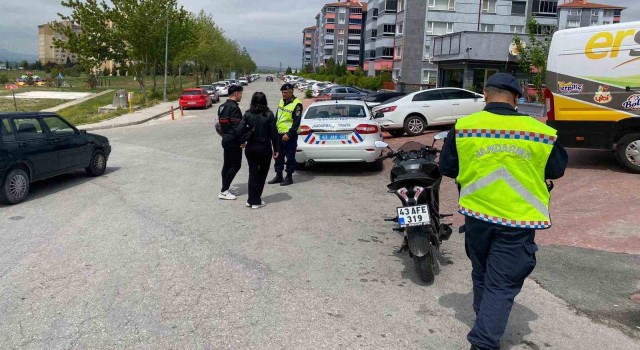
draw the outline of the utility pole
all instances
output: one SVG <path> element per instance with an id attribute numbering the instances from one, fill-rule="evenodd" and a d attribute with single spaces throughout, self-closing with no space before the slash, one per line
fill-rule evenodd
<path id="1" fill-rule="evenodd" d="M 165 57 L 164 78 L 163 99 L 164 102 L 168 101 L 167 100 L 167 85 L 168 63 L 168 43 L 169 21 L 169 4 L 167 4 L 166 19 L 166 26 L 165 47 Z"/>

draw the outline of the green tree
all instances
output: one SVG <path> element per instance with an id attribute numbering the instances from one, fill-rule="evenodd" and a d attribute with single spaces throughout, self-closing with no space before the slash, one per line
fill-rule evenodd
<path id="1" fill-rule="evenodd" d="M 292 70 L 290 66 L 288 66 L 286 70 L 285 75 L 290 75 L 292 74 Z"/>
<path id="2" fill-rule="evenodd" d="M 521 38 L 517 35 L 514 36 L 514 40 L 520 57 L 518 64 L 523 71 L 530 75 L 533 68 L 538 72 L 533 75 L 533 84 L 537 92 L 538 100 L 542 100 L 542 88 L 546 80 L 548 54 L 551 41 L 551 33 L 546 33 L 541 40 L 536 34 L 538 25 L 535 19 L 530 19 L 527 23 L 527 32 L 528 44 Z"/>
<path id="3" fill-rule="evenodd" d="M 43 70 L 43 66 L 39 60 L 36 60 L 32 66 L 33 70 L 35 70 L 39 71 Z"/>
<path id="4" fill-rule="evenodd" d="M 29 69 L 29 65 L 27 60 L 23 60 L 21 61 L 19 66 L 23 68 L 24 69 Z"/>
<path id="5" fill-rule="evenodd" d="M 5 61 L 6 68 L 9 69 L 11 68 L 9 61 L 7 61 L 9 60 Z"/>

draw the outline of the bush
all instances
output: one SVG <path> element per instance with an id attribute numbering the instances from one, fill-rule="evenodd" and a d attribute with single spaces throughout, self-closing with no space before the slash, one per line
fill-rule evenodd
<path id="1" fill-rule="evenodd" d="M 311 89 L 307 89 L 305 92 L 305 97 L 307 98 L 311 98 L 313 97 L 313 93 Z"/>
<path id="2" fill-rule="evenodd" d="M 0 84 L 5 84 L 9 82 L 9 78 L 8 77 L 6 74 L 2 74 L 1 76 L 0 74 Z"/>

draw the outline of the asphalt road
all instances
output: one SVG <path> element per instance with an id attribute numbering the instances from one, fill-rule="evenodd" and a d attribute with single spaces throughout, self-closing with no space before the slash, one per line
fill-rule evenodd
<path id="1" fill-rule="evenodd" d="M 388 167 L 381 173 L 368 172 L 358 166 L 323 166 L 295 174 L 293 187 L 267 186 L 263 199 L 269 204 L 259 211 L 246 208 L 247 167 L 245 162 L 234 183 L 242 195 L 237 201 L 218 201 L 222 155 L 218 137 L 213 130 L 214 109 L 186 111 L 184 118 L 173 121 L 166 118 L 143 125 L 99 132 L 109 137 L 114 148 L 105 176 L 90 179 L 80 172 L 34 184 L 27 203 L 0 209 L 0 349 L 81 349 L 98 348 L 173 349 L 469 349 L 465 339 L 474 318 L 471 306 L 470 265 L 464 253 L 463 236 L 456 234 L 443 247 L 445 263 L 433 286 L 420 284 L 407 255 L 394 253 L 402 239 L 381 218 L 394 212 L 398 200 L 385 191 Z M 640 345 L 637 335 L 582 313 L 535 282 L 528 280 L 514 307 L 502 349 L 633 349 Z M 245 110 L 253 90 L 265 90 L 273 109 L 277 102 L 279 84 L 259 81 L 247 87 L 242 106 Z M 444 183 L 442 191 L 454 198 L 455 188 L 451 180 Z M 539 259 L 567 260 L 563 255 L 541 255 Z M 452 210 L 455 201 L 449 200 L 442 208 Z M 602 276 L 605 281 L 613 283 L 617 280 Z"/>

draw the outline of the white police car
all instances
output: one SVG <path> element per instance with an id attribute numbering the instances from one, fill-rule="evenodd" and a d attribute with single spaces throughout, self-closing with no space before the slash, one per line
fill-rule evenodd
<path id="1" fill-rule="evenodd" d="M 382 151 L 380 148 L 376 148 L 374 143 L 383 139 L 380 127 L 363 101 L 349 100 L 334 100 L 313 103 L 305 112 L 302 118 L 299 133 L 296 160 L 301 166 L 324 162 L 352 162 L 367 163 L 371 169 L 381 169 L 382 161 L 378 159 Z"/>

